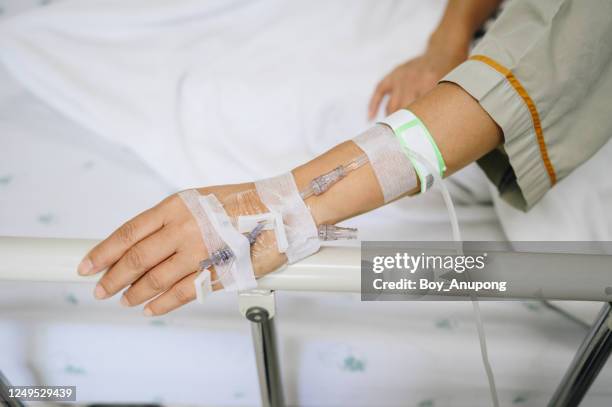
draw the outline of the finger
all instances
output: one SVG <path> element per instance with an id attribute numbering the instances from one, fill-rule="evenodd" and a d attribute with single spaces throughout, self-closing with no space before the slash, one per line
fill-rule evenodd
<path id="1" fill-rule="evenodd" d="M 99 299 L 110 297 L 136 280 L 146 272 L 175 253 L 179 243 L 177 237 L 180 235 L 174 227 L 164 227 L 159 231 L 147 237 L 128 249 L 118 262 L 109 269 L 100 280 L 97 285 L 94 292 L 95 297 Z"/>
<path id="2" fill-rule="evenodd" d="M 369 121 L 373 119 L 378 111 L 381 102 L 386 93 L 390 91 L 389 81 L 385 77 L 377 86 L 371 98 L 369 105 L 368 111 L 368 115 Z"/>
<path id="3" fill-rule="evenodd" d="M 401 94 L 399 89 L 395 89 L 391 94 L 389 98 L 389 100 L 386 107 L 386 114 L 388 115 L 394 112 L 399 109 L 401 98 Z"/>
<path id="4" fill-rule="evenodd" d="M 194 271 L 198 267 L 197 262 L 188 256 L 181 253 L 177 253 L 164 261 L 139 278 L 134 284 L 125 291 L 120 302 L 125 306 L 131 306 L 138 305 L 153 298 L 163 292 L 169 289 L 180 280 Z"/>
<path id="5" fill-rule="evenodd" d="M 168 290 L 147 304 L 144 309 L 144 315 L 151 316 L 161 315 L 169 312 L 195 299 L 196 297 L 194 282 L 198 275 L 198 273 L 194 272 L 182 279 Z"/>
<path id="6" fill-rule="evenodd" d="M 94 247 L 85 257 L 79 265 L 77 270 L 80 275 L 87 275 L 94 274 L 112 265 L 124 255 L 126 251 L 136 243 L 159 229 L 163 226 L 163 217 L 162 212 L 158 207 L 154 207 L 138 215 L 134 218 L 127 222 L 115 231 L 106 239 Z"/>

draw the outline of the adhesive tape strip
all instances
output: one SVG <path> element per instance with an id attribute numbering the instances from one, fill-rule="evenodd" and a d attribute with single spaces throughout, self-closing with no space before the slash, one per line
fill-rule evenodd
<path id="1" fill-rule="evenodd" d="M 279 176 L 258 181 L 255 184 L 258 195 L 269 211 L 281 214 L 287 238 L 288 246 L 286 253 L 289 263 L 294 263 L 318 251 L 320 247 L 317 228 L 308 208 L 301 197 L 292 174 L 287 173 Z"/>
<path id="2" fill-rule="evenodd" d="M 213 194 L 204 196 L 200 196 L 199 200 L 202 207 L 209 218 L 213 227 L 235 256 L 230 266 L 230 272 L 236 285 L 236 290 L 241 291 L 251 289 L 257 285 L 251 261 L 250 252 L 250 245 L 247 238 L 235 229 L 230 219 L 227 215 L 221 204 Z"/>
<path id="3" fill-rule="evenodd" d="M 201 196 L 197 190 L 193 189 L 189 189 L 181 192 L 178 194 L 185 205 L 190 211 L 199 227 L 203 243 L 210 257 L 216 251 L 227 246 L 213 226 L 209 217 L 202 206 L 200 200 Z M 194 282 L 198 301 L 203 302 L 204 298 L 212 289 L 210 275 L 210 271 L 204 269 L 198 276 Z M 236 290 L 234 278 L 230 271 L 230 267 L 228 263 L 223 265 L 215 266 L 215 270 L 219 279 L 225 290 L 232 291 Z"/>
<path id="4" fill-rule="evenodd" d="M 412 163 L 405 153 L 403 148 L 400 142 L 392 130 L 387 125 L 377 124 L 354 138 L 353 141 L 367 156 L 371 167 L 376 177 L 382 192 L 385 204 L 414 189 L 417 185 L 417 180 L 414 168 Z"/>
<path id="5" fill-rule="evenodd" d="M 214 266 L 218 278 L 226 291 L 241 291 L 256 287 L 256 282 L 250 256 L 250 245 L 248 239 L 235 229 L 221 204 L 213 194 L 202 196 L 197 190 L 192 189 L 179 192 L 179 196 L 192 214 L 198 225 L 205 246 L 209 256 L 221 249 L 229 248 L 233 255 L 231 260 L 224 264 L 219 264 Z M 198 301 L 203 302 L 204 298 L 212 291 L 211 270 L 202 270 L 195 279 L 194 284 Z"/>

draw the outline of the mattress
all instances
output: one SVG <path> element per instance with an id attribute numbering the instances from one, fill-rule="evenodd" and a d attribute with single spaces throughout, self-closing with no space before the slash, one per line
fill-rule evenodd
<path id="1" fill-rule="evenodd" d="M 89 285 L 0 282 L 0 347 L 3 351 L 0 369 L 15 384 L 76 385 L 79 402 L 145 402 L 171 404 L 246 406 L 258 404 L 259 393 L 248 323 L 238 314 L 235 296 L 226 293 L 213 296 L 205 306 L 191 304 L 167 316 L 145 320 L 137 309 L 123 310 L 115 300 L 100 302 L 93 300 Z M 277 322 L 285 393 L 290 405 L 412 406 L 488 406 L 488 389 L 481 363 L 470 303 L 361 303 L 358 296 L 346 294 L 279 293 Z M 101 238 L 136 213 L 152 205 L 176 189 L 140 159 L 139 153 L 111 142 L 53 109 L 29 92 L 0 66 L 0 235 Z M 544 406 L 585 334 L 585 328 L 553 312 L 536 302 L 484 302 L 482 306 L 491 357 L 503 405 Z M 450 228 L 442 200 L 434 193 L 401 202 L 351 220 L 348 224 L 359 227 L 362 240 L 449 240 Z M 467 240 L 497 240 L 505 237 L 488 199 L 466 196 L 451 184 L 457 202 L 462 232 Z M 604 370 L 583 405 L 588 406 L 609 406 L 611 371 Z M 457 177 L 456 185 L 484 178 L 473 166 Z"/>

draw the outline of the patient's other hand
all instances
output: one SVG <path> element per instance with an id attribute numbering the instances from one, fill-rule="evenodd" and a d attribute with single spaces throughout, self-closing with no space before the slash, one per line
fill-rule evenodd
<path id="1" fill-rule="evenodd" d="M 78 271 L 80 275 L 91 275 L 108 269 L 95 287 L 94 296 L 99 299 L 106 299 L 127 288 L 123 293 L 121 303 L 126 306 L 134 306 L 147 302 L 143 313 L 148 316 L 160 315 L 173 310 L 195 299 L 194 281 L 196 277 L 200 261 L 207 258 L 208 254 L 197 223 L 178 195 L 172 195 L 158 204 L 128 221 L 90 251 L 79 266 Z M 199 189 L 200 194 L 214 194 L 223 204 L 226 211 L 231 218 L 240 214 L 267 212 L 254 190 L 253 184 L 238 184 Z M 256 276 L 261 276 L 278 268 L 286 262 L 286 257 L 277 251 L 273 231 L 264 231 L 252 247 L 252 261 Z M 213 269 L 210 275 L 214 281 L 217 277 Z M 214 289 L 221 288 L 220 284 L 215 284 Z"/>
<path id="2" fill-rule="evenodd" d="M 378 111 L 383 98 L 388 95 L 386 110 L 387 115 L 408 105 L 418 98 L 431 90 L 443 76 L 467 59 L 469 47 L 469 41 L 449 38 L 440 34 L 432 36 L 425 53 L 398 66 L 383 78 L 377 85 L 369 103 L 368 114 L 370 120 L 374 119 Z"/>

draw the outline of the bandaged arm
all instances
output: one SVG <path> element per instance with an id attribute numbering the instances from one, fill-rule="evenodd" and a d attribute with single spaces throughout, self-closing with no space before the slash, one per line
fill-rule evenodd
<path id="1" fill-rule="evenodd" d="M 244 216 L 265 214 L 273 205 L 262 202 L 268 198 L 262 188 L 266 182 L 206 187 L 194 191 L 199 204 L 204 204 L 204 210 L 194 216 L 189 203 L 179 195 L 173 195 L 127 222 L 89 252 L 77 268 L 80 275 L 90 275 L 107 270 L 96 286 L 94 294 L 97 299 L 106 299 L 123 290 L 121 303 L 127 307 L 146 303 L 144 315 L 161 315 L 179 307 L 196 298 L 197 279 L 203 277 L 202 260 L 216 257 L 208 251 L 219 250 L 217 258 L 226 258 L 224 244 L 242 240 L 242 251 L 249 249 L 241 230 L 232 230 L 232 223 Z M 455 84 L 441 84 L 420 100 L 408 107 L 428 129 L 446 163 L 445 175 L 450 174 L 487 153 L 502 142 L 501 130 L 473 98 Z M 343 179 L 321 194 L 309 196 L 282 215 L 284 225 L 290 225 L 292 210 L 307 210 L 310 224 L 306 226 L 310 229 L 323 225 L 330 225 L 376 208 L 402 195 L 411 195 L 423 189 L 413 178 L 413 188 L 398 195 L 384 192 L 374 169 L 369 161 L 355 168 Z M 239 288 L 248 286 L 258 277 L 275 270 L 289 261 L 291 252 L 297 260 L 301 254 L 313 254 L 291 241 L 291 231 L 287 233 L 288 248 L 282 253 L 273 227 L 263 233 L 250 248 L 250 259 L 240 258 L 247 267 L 240 267 L 242 271 L 250 268 L 252 275 L 220 275 L 212 267 L 207 282 L 220 280 L 221 284 L 212 284 L 214 289 L 223 288 L 223 277 L 231 277 L 226 284 Z M 347 141 L 285 175 L 277 185 L 286 180 L 294 190 L 305 191 L 313 179 L 364 155 L 364 151 L 353 141 Z M 401 167 L 396 175 L 400 179 L 408 167 Z M 195 222 L 198 216 L 206 216 L 206 222 Z"/>
<path id="2" fill-rule="evenodd" d="M 473 98 L 459 87 L 452 84 L 444 83 L 437 86 L 433 91 L 408 107 L 425 124 L 436 143 L 447 166 L 445 175 L 449 175 L 481 157 L 492 150 L 502 142 L 502 132 L 495 123 Z M 307 202 L 317 224 L 334 223 L 370 211 L 384 204 L 384 196 L 372 167 L 368 164 L 357 170 L 355 175 L 350 177 L 350 182 L 340 182 L 324 194 L 308 198 Z M 312 178 L 362 154 L 362 150 L 351 140 L 337 146 L 306 164 L 294 169 L 293 173 L 298 187 L 304 188 Z M 409 195 L 415 194 L 421 189 L 419 185 L 405 194 Z"/>

